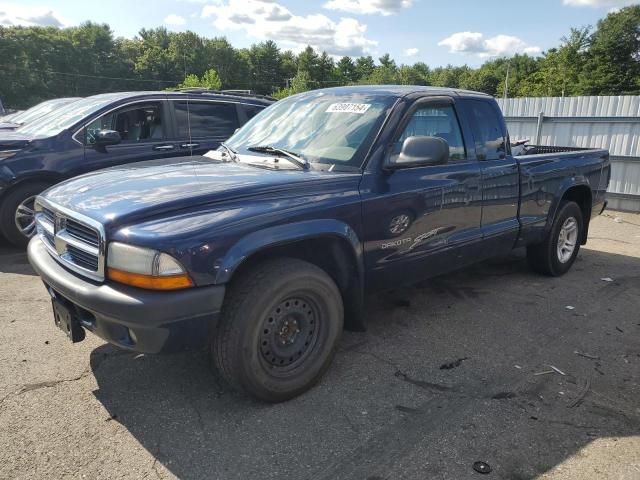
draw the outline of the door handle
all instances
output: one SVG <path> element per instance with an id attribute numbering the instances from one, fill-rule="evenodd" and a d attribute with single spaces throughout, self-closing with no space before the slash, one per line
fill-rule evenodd
<path id="1" fill-rule="evenodd" d="M 173 145 L 158 145 L 153 147 L 153 150 L 160 151 L 167 151 L 172 150 L 176 147 Z"/>
<path id="2" fill-rule="evenodd" d="M 198 143 L 184 143 L 179 146 L 182 148 L 195 148 L 199 147 L 200 144 Z"/>

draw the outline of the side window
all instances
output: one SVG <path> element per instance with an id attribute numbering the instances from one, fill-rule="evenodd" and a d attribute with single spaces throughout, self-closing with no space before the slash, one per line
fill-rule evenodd
<path id="1" fill-rule="evenodd" d="M 190 138 L 215 137 L 226 138 L 230 137 L 239 126 L 235 104 L 231 104 L 208 102 L 174 102 L 178 134 L 180 138 Z"/>
<path id="2" fill-rule="evenodd" d="M 107 114 L 91 122 L 86 128 L 86 144 L 94 144 L 95 134 L 100 130 L 106 129 L 119 131 L 123 143 L 133 143 L 156 140 L 160 140 L 164 138 L 164 122 L 162 116 L 162 109 L 160 103 L 152 103 L 148 104 L 142 104 L 130 105 L 123 108 Z"/>
<path id="3" fill-rule="evenodd" d="M 475 149 L 478 160 L 493 160 L 505 158 L 506 151 L 505 147 L 506 143 L 499 116 L 495 108 L 490 103 L 477 100 L 470 100 L 468 101 L 472 118 L 472 127 L 475 140 Z"/>
<path id="4" fill-rule="evenodd" d="M 414 114 L 394 146 L 392 154 L 399 154 L 403 143 L 406 138 L 413 136 L 432 136 L 439 137 L 447 141 L 449 145 L 451 161 L 457 161 L 464 160 L 466 157 L 464 145 L 460 128 L 455 111 L 452 106 L 432 106 L 418 109 Z"/>
<path id="5" fill-rule="evenodd" d="M 246 104 L 242 106 L 247 116 L 247 120 L 249 120 L 262 111 L 265 108 L 262 106 L 252 105 L 248 105 Z"/>

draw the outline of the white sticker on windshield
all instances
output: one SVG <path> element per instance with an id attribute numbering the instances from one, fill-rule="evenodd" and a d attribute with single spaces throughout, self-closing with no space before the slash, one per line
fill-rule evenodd
<path id="1" fill-rule="evenodd" d="M 351 113 L 364 114 L 369 108 L 372 104 L 354 103 L 332 103 L 327 109 L 325 113 Z"/>

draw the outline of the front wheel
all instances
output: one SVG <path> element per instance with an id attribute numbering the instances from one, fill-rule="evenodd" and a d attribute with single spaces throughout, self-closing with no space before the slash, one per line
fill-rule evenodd
<path id="1" fill-rule="evenodd" d="M 17 186 L 10 191 L 2 201 L 2 208 L 0 212 L 0 228 L 5 238 L 18 247 L 25 247 L 32 236 L 36 234 L 34 204 L 36 196 L 51 185 L 45 183 L 37 182 Z"/>
<path id="2" fill-rule="evenodd" d="M 222 310 L 220 322 L 211 344 L 213 363 L 228 383 L 264 401 L 277 402 L 292 398 L 311 388 L 318 380 L 330 364 L 343 328 L 343 305 L 339 290 L 329 275 L 317 266 L 297 259 L 282 258 L 264 262 L 243 273 L 241 277 L 230 285 Z"/>
<path id="3" fill-rule="evenodd" d="M 581 208 L 574 202 L 564 200 L 559 207 L 550 231 L 543 243 L 527 247 L 527 257 L 532 270 L 551 276 L 561 276 L 569 270 L 577 257 L 583 232 L 583 218 Z"/>

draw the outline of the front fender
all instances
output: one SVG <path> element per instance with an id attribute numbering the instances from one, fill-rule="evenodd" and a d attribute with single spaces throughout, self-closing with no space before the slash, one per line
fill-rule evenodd
<path id="1" fill-rule="evenodd" d="M 296 241 L 329 236 L 343 238 L 351 245 L 357 264 L 358 272 L 361 276 L 363 272 L 363 252 L 362 245 L 355 231 L 346 223 L 333 219 L 316 219 L 289 224 L 278 225 L 253 232 L 243 237 L 230 248 L 222 259 L 215 278 L 215 283 L 220 284 L 228 282 L 239 265 L 250 256 L 264 249 Z"/>

